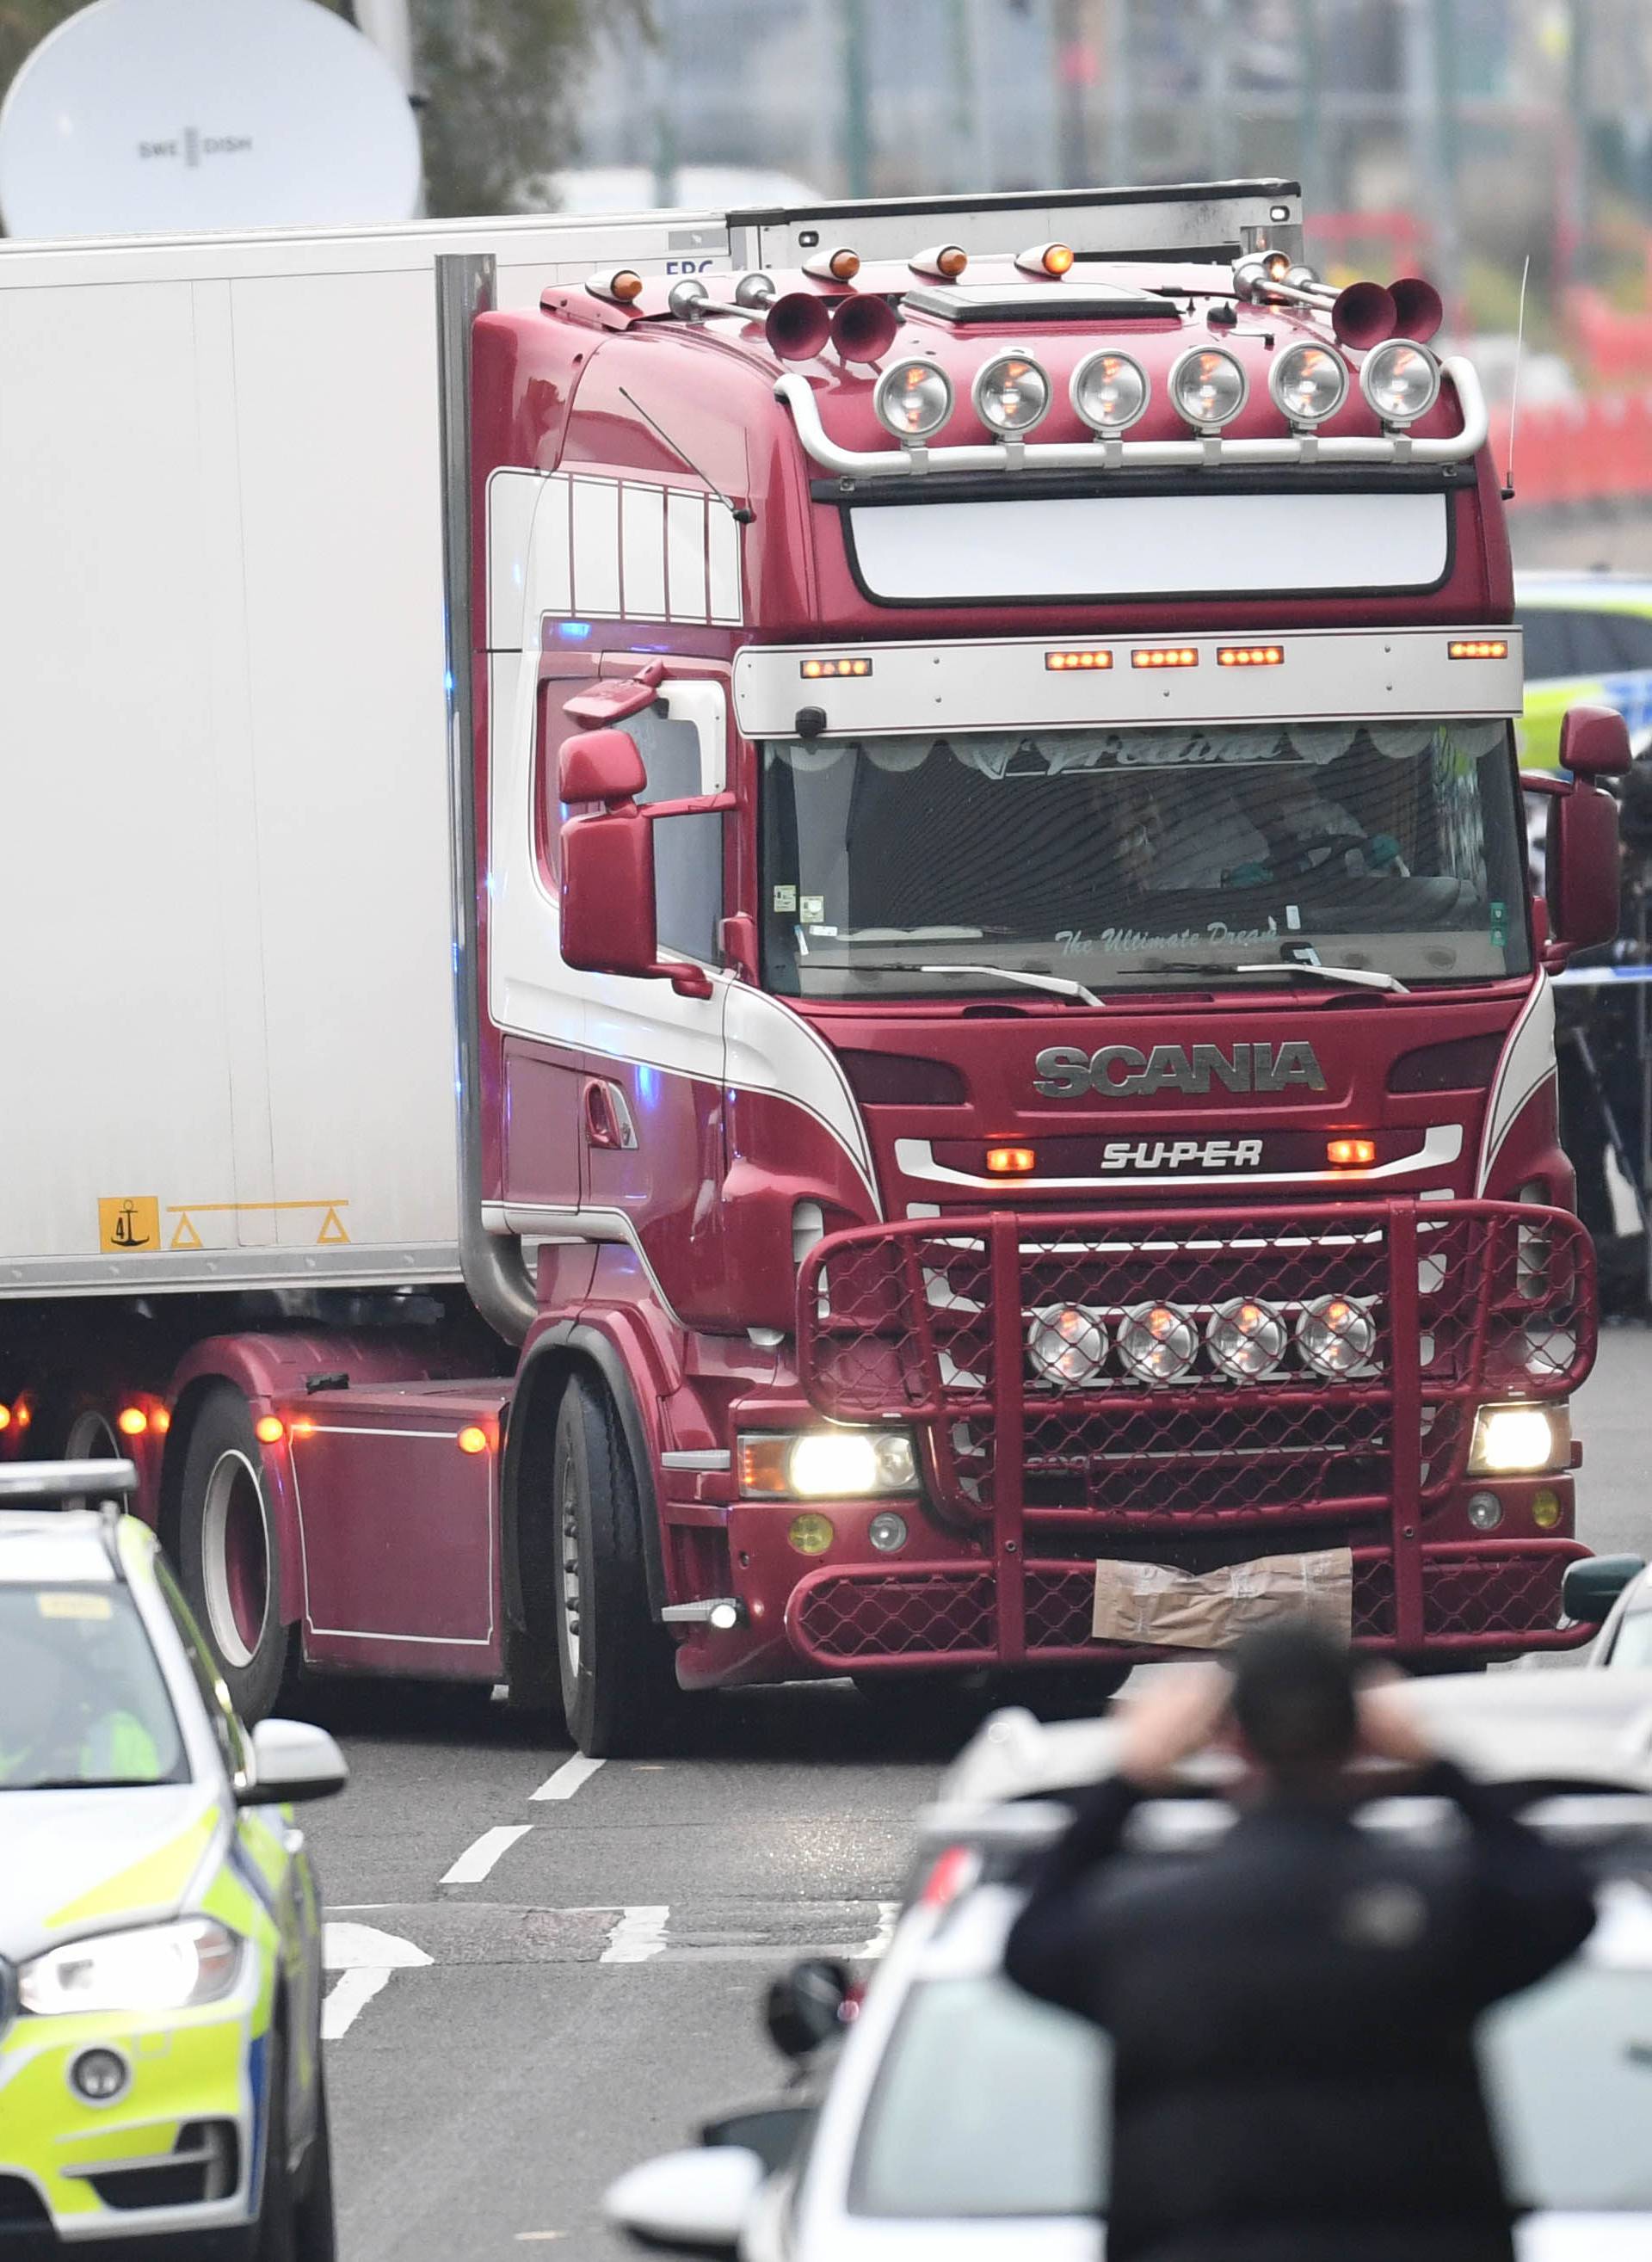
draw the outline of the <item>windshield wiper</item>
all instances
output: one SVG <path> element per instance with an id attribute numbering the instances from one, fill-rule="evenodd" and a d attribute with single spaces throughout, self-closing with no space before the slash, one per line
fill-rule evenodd
<path id="1" fill-rule="evenodd" d="M 1083 984 L 1061 977 L 990 965 L 956 962 L 944 965 L 921 965 L 914 970 L 931 975 L 957 974 L 991 976 L 1014 984 L 1020 984 L 1060 996 L 1074 998 L 1087 1005 L 1100 1008 L 1105 1002 Z"/>
<path id="2" fill-rule="evenodd" d="M 1349 968 L 1319 962 L 1288 960 L 1243 964 L 1232 970 L 1243 975 L 1278 975 L 1317 979 L 1357 988 L 1409 994 L 1408 986 L 1388 972 L 1379 969 Z"/>

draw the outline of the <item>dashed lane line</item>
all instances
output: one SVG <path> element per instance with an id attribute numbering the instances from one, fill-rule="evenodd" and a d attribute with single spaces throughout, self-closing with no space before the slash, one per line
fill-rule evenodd
<path id="1" fill-rule="evenodd" d="M 560 1766 L 530 1794 L 530 1801 L 565 1801 L 571 1798 L 604 1764 L 604 1760 L 576 1754 Z"/>
<path id="2" fill-rule="evenodd" d="M 529 1824 L 495 1826 L 484 1832 L 455 1862 L 438 1881 L 443 1885 L 479 1883 L 488 1876 L 502 1855 L 533 1826 Z"/>
<path id="3" fill-rule="evenodd" d="M 664 1936 L 670 1913 L 667 1905 L 638 1905 L 625 1907 L 610 1933 L 609 1942 L 600 1959 L 603 1963 L 639 1963 L 663 1954 L 667 1943 Z"/>

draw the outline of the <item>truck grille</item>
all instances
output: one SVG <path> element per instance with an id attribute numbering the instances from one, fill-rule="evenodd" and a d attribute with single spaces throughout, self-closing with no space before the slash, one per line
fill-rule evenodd
<path id="1" fill-rule="evenodd" d="M 1593 1361 L 1592 1250 L 1576 1221 L 1563 1213 L 1511 1204 L 1383 1202 L 1307 1205 L 1284 1212 L 1194 1207 L 1105 1215 L 977 1214 L 849 1231 L 819 1243 L 801 1271 L 799 1346 L 804 1387 L 824 1415 L 846 1422 L 919 1421 L 926 1428 L 934 1499 L 942 1514 L 966 1524 L 993 1519 L 1009 1490 L 1028 1528 L 1028 1554 L 1094 1554 L 1097 1533 L 1334 1523 L 1345 1538 L 1405 1496 L 1425 1514 L 1464 1473 L 1475 1406 L 1486 1398 L 1562 1398 Z M 1214 1349 L 1223 1315 L 1258 1312 L 1259 1372 L 1234 1374 Z M 1161 1312 L 1175 1371 L 1158 1380 L 1131 1365 L 1120 1340 L 1142 1351 Z M 1071 1372 L 1051 1373 L 1065 1330 Z M 1343 1371 L 1315 1365 L 1315 1347 Z"/>

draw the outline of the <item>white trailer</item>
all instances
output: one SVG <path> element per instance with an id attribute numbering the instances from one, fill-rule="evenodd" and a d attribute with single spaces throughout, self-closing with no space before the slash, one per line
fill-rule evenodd
<path id="1" fill-rule="evenodd" d="M 728 259 L 725 216 L 675 213 L 587 221 L 543 218 L 311 232 L 0 246 L 0 701 L 6 784 L 0 837 L 0 919 L 6 942 L 11 1099 L 0 1120 L 0 1295 L 20 1297 L 458 1279 L 453 949 L 435 263 L 439 253 L 491 255 L 504 308 L 619 261 L 657 274 Z"/>

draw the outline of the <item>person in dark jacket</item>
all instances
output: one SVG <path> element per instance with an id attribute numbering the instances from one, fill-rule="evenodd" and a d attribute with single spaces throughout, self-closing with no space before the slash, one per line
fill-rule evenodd
<path id="1" fill-rule="evenodd" d="M 1192 1668 L 1128 1708 L 1117 1773 L 1084 1794 L 1070 1830 L 1040 1862 L 1006 1948 L 1006 1970 L 1021 1986 L 1106 2028 L 1115 2056 L 1107 2262 L 1511 2262 L 1511 2220 L 1472 2042 L 1480 2013 L 1553 1970 L 1583 1943 L 1596 1914 L 1589 1877 L 1454 1765 L 1429 1752 L 1390 1689 L 1360 1686 L 1349 1652 L 1322 1630 L 1301 1622 L 1254 1632 L 1234 1653 L 1231 1669 Z M 1121 1849 L 1130 1811 L 1187 1757 L 1221 1734 L 1247 1762 L 1238 1820 L 1216 1848 L 1185 1859 L 1135 1859 Z M 1410 1789 L 1453 1800 L 1467 1828 L 1448 1848 L 1388 1844 L 1358 1827 L 1353 1762 L 1367 1755 L 1414 1769 Z"/>

